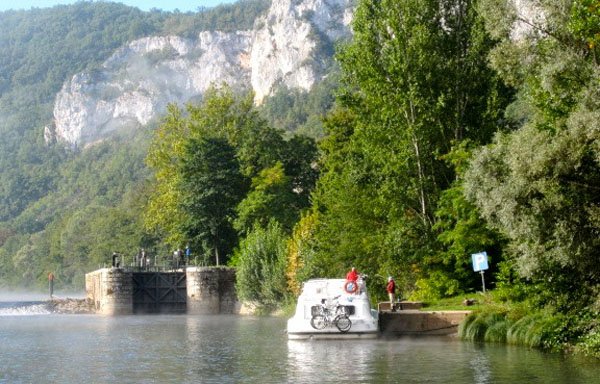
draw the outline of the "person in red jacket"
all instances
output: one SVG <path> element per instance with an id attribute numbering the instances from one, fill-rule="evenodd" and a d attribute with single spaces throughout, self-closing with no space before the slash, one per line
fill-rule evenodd
<path id="1" fill-rule="evenodd" d="M 351 281 L 355 283 L 357 282 L 359 276 L 357 271 L 355 267 L 352 267 L 351 271 L 348 272 L 346 276 L 346 280 L 349 281 Z"/>
<path id="2" fill-rule="evenodd" d="M 396 290 L 395 282 L 391 276 L 389 277 L 388 278 L 388 282 L 386 287 L 386 291 L 388 294 L 390 301 L 390 308 L 393 312 L 395 309 L 394 305 L 395 293 L 395 288 Z"/>

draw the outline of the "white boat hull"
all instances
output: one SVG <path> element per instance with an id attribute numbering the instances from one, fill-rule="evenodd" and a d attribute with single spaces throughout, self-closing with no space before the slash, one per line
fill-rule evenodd
<path id="1" fill-rule="evenodd" d="M 379 337 L 379 331 L 367 333 L 355 332 L 342 333 L 338 332 L 308 333 L 288 333 L 288 340 L 334 340 L 357 339 L 374 339 Z"/>
<path id="2" fill-rule="evenodd" d="M 345 291 L 345 279 L 315 279 L 308 281 L 304 284 L 302 292 L 298 300 L 296 311 L 294 316 L 288 320 L 287 327 L 288 340 L 315 339 L 372 339 L 379 337 L 379 332 L 377 311 L 371 309 L 365 286 L 360 291 L 352 293 Z M 331 303 L 345 307 L 352 325 L 348 331 L 342 332 L 333 323 L 329 323 L 324 329 L 315 329 L 311 324 L 311 319 L 315 311 L 321 307 L 324 302 Z"/>

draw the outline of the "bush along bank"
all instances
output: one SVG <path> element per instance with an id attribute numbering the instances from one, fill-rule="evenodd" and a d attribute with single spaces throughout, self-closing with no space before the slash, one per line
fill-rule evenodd
<path id="1" fill-rule="evenodd" d="M 567 313 L 562 313 L 549 306 L 538 308 L 532 303 L 526 301 L 522 302 L 494 302 L 488 298 L 485 303 L 475 310 L 460 324 L 458 332 L 461 339 L 476 342 L 486 342 L 519 345 L 551 352 L 561 352 L 578 353 L 600 359 L 600 312 L 590 307 Z"/>

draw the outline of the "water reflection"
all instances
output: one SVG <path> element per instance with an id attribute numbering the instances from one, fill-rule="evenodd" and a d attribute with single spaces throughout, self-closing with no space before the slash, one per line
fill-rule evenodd
<path id="1" fill-rule="evenodd" d="M 291 381 L 308 383 L 321 382 L 332 382 L 349 380 L 353 382 L 366 382 L 372 378 L 373 364 L 376 358 L 375 349 L 376 344 L 371 340 L 288 340 L 288 371 Z"/>
<path id="2" fill-rule="evenodd" d="M 486 384 L 491 383 L 490 378 L 490 364 L 489 360 L 485 354 L 483 353 L 474 355 L 469 362 L 471 368 L 473 373 L 474 383 L 477 384 Z"/>
<path id="3" fill-rule="evenodd" d="M 475 384 L 508 383 L 537 383 L 541 384 L 556 383 L 600 383 L 599 367 L 591 363 L 575 357 L 565 358 L 555 354 L 546 354 L 525 348 L 500 345 L 477 345 L 443 337 L 411 338 L 352 341 L 329 341 L 321 340 L 313 341 L 291 340 L 287 342 L 289 382 L 317 383 L 347 381 L 366 383 L 376 382 L 387 383 L 471 383 Z"/>
<path id="4" fill-rule="evenodd" d="M 39 382 L 62 383 L 307 383 L 472 383 L 476 384 L 519 383 L 600 383 L 600 368 L 597 363 L 510 346 L 476 345 L 442 337 L 335 341 L 316 340 L 312 341 L 288 340 L 285 332 L 285 319 L 226 316 L 190 316 L 182 315 L 126 316 L 118 317 L 49 315 L 45 316 L 12 316 L 0 317 L 0 383 L 32 383 Z"/>

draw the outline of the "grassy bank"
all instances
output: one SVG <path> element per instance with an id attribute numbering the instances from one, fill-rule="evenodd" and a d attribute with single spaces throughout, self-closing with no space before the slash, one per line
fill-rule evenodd
<path id="1" fill-rule="evenodd" d="M 579 353 L 589 356 L 600 358 L 600 320 L 598 316 L 598 312 L 587 308 L 569 313 L 561 313 L 551 306 L 539 307 L 530 301 L 515 302 L 499 300 L 496 294 L 492 292 L 485 295 L 479 294 L 476 298 L 477 304 L 467 308 L 474 310 L 459 327 L 459 336 L 464 340 L 479 342 L 499 343 L 519 345 L 555 352 L 562 352 Z M 457 309 L 456 305 L 463 300 L 456 298 L 441 301 L 427 306 L 427 310 Z"/>

